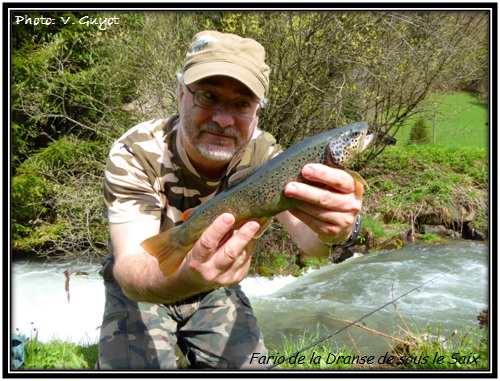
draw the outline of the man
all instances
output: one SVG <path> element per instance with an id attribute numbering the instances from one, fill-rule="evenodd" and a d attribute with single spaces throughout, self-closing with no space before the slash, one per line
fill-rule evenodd
<path id="1" fill-rule="evenodd" d="M 266 353 L 261 333 L 248 300 L 238 285 L 248 272 L 259 224 L 251 220 L 233 232 L 234 217 L 227 212 L 219 216 L 205 231 L 173 275 L 166 278 L 160 270 L 157 259 L 140 247 L 142 241 L 182 222 L 182 213 L 205 202 L 227 186 L 228 178 L 241 169 L 264 162 L 280 152 L 280 148 L 271 136 L 257 129 L 258 114 L 264 103 L 269 84 L 269 67 L 265 64 L 265 49 L 254 40 L 205 30 L 194 37 L 179 77 L 179 114 L 164 120 L 155 120 L 139 124 L 124 135 L 111 148 L 105 174 L 104 196 L 110 228 L 110 253 L 106 258 L 102 272 L 105 281 L 106 302 L 99 346 L 98 369 L 132 368 L 136 369 L 153 368 L 171 369 L 176 367 L 175 344 L 181 349 L 190 367 L 238 369 L 260 366 L 249 361 L 253 352 Z M 362 202 L 363 186 L 343 171 L 317 164 L 304 166 L 303 176 L 328 187 L 322 188 L 296 183 L 288 184 L 285 191 L 288 196 L 305 200 L 304 204 L 277 217 L 300 247 L 309 255 L 324 256 L 330 251 L 326 244 L 343 244 L 352 236 Z"/>

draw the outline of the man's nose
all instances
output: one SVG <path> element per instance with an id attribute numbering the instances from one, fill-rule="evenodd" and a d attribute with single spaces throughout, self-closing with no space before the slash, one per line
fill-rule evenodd
<path id="1" fill-rule="evenodd" d="M 234 125 L 235 121 L 235 117 L 232 111 L 232 109 L 231 105 L 227 102 L 218 110 L 214 111 L 213 118 L 212 116 L 213 121 L 217 122 L 222 128 Z"/>

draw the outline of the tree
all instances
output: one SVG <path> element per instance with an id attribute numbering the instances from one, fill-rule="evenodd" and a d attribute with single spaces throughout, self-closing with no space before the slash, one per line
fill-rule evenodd
<path id="1" fill-rule="evenodd" d="M 487 62 L 484 58 L 487 51 L 487 12 L 358 12 L 335 11 L 331 12 L 254 12 L 237 14 L 224 12 L 206 14 L 212 25 L 224 31 L 239 33 L 257 39 L 265 46 L 271 68 L 270 105 L 261 117 L 260 126 L 274 134 L 282 145 L 286 147 L 310 135 L 358 120 L 366 120 L 379 140 L 365 160 L 371 160 L 384 149 L 388 137 L 393 137 L 406 120 L 422 110 L 426 95 L 431 91 L 450 91 L 469 81 L 479 81 L 487 76 Z"/>
<path id="2" fill-rule="evenodd" d="M 13 228 L 15 248 L 25 249 L 51 242 L 46 251 L 57 249 L 63 252 L 98 251 L 105 247 L 105 225 L 101 217 L 100 192 L 106 154 L 112 142 L 139 120 L 162 117 L 176 111 L 177 69 L 181 68 L 190 39 L 200 30 L 215 29 L 254 38 L 264 45 L 271 70 L 271 83 L 268 106 L 260 116 L 259 127 L 272 133 L 285 148 L 311 135 L 355 121 L 367 120 L 378 140 L 364 160 L 373 160 L 384 148 L 387 141 L 407 120 L 426 107 L 424 100 L 429 91 L 447 91 L 459 87 L 478 88 L 488 73 L 488 12 L 424 12 L 272 11 L 268 12 L 161 12 L 108 14 L 123 21 L 104 30 L 74 22 L 48 29 L 41 26 L 20 27 L 12 21 L 12 170 Z M 78 19 L 89 14 L 45 12 L 44 17 Z"/>
<path id="3" fill-rule="evenodd" d="M 102 206 L 101 193 L 103 169 L 107 151 L 112 141 L 132 123 L 133 115 L 123 110 L 123 101 L 130 92 L 131 77 L 124 78 L 116 67 L 125 64 L 107 48 L 115 41 L 127 40 L 131 29 L 140 25 L 141 15 L 124 15 L 127 27 L 104 34 L 96 27 L 89 27 L 77 21 L 90 14 L 45 12 L 34 15 L 23 13 L 22 17 L 75 20 L 66 24 L 60 23 L 51 28 L 38 24 L 28 28 L 13 21 L 12 60 L 12 175 L 12 226 L 13 248 L 21 250 L 35 249 L 40 253 L 57 251 L 67 253 L 95 251 L 105 246 L 106 233 L 101 211 Z"/>
<path id="4" fill-rule="evenodd" d="M 428 144 L 432 142 L 432 138 L 431 133 L 429 127 L 425 125 L 425 120 L 419 117 L 412 127 L 408 144 Z"/>
<path id="5" fill-rule="evenodd" d="M 128 117 L 122 110 L 123 98 L 132 85 L 129 78 L 124 78 L 117 68 L 128 64 L 118 59 L 120 56 L 112 55 L 111 47 L 115 41 L 127 40 L 128 29 L 114 30 L 110 27 L 105 36 L 98 27 L 89 27 L 76 21 L 82 18 L 82 13 L 71 13 L 43 12 L 36 17 L 59 20 L 60 18 L 74 20 L 63 27 L 60 22 L 51 28 L 38 24 L 26 29 L 24 24 L 13 22 L 12 71 L 12 84 L 13 160 L 14 171 L 30 153 L 45 147 L 63 136 L 71 134 L 89 140 L 100 139 L 109 144 L 109 137 L 116 136 L 117 126 Z M 140 24 L 140 16 L 122 16 L 126 19 L 127 28 L 133 28 Z M 85 13 L 85 17 L 92 17 L 92 14 Z"/>

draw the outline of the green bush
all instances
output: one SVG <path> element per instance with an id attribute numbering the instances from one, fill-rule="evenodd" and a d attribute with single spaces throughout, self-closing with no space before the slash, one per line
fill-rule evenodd
<path id="1" fill-rule="evenodd" d="M 45 243 L 54 242 L 62 249 L 71 252 L 88 249 L 97 243 L 99 245 L 107 241 L 107 228 L 102 217 L 102 200 L 101 193 L 106 152 L 108 148 L 98 142 L 80 140 L 72 136 L 67 136 L 55 141 L 31 156 L 21 164 L 12 180 L 12 203 L 13 207 L 12 226 L 13 245 L 16 249 L 25 250 L 35 249 L 40 252 Z"/>
<path id="2" fill-rule="evenodd" d="M 414 124 L 411 129 L 408 144 L 425 144 L 432 143 L 432 138 L 431 133 L 429 127 L 425 125 L 425 121 L 423 118 L 419 118 Z"/>
<path id="3" fill-rule="evenodd" d="M 12 222 L 12 233 L 14 239 L 20 237 L 29 235 L 32 227 L 50 212 L 50 207 L 44 201 L 49 192 L 49 186 L 43 178 L 32 174 L 24 174 L 13 177 L 12 181 L 11 192 L 11 199 L 13 211 Z"/>

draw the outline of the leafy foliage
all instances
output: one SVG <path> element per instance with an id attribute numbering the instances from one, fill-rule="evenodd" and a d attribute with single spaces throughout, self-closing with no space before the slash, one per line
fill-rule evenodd
<path id="1" fill-rule="evenodd" d="M 29 157 L 19 168 L 12 182 L 13 228 L 16 249 L 27 250 L 50 244 L 47 248 L 52 251 L 59 250 L 69 255 L 75 252 L 97 251 L 106 244 L 106 230 L 101 211 L 102 206 L 101 187 L 104 164 L 95 162 L 95 156 L 105 157 L 107 147 L 98 142 L 84 141 L 68 135 L 54 142 Z"/>
<path id="2" fill-rule="evenodd" d="M 42 25 L 17 25 L 12 19 L 12 95 L 12 220 L 14 249 L 35 248 L 38 252 L 57 250 L 67 253 L 92 250 L 99 253 L 104 249 L 106 230 L 102 220 L 100 198 L 103 170 L 107 151 L 114 140 L 138 121 L 165 116 L 177 110 L 175 71 L 181 67 L 191 36 L 203 29 L 215 29 L 254 38 L 262 43 L 266 49 L 271 72 L 269 104 L 260 117 L 259 126 L 274 134 L 282 145 L 286 147 L 310 135 L 357 120 L 368 120 L 379 140 L 365 160 L 373 160 L 385 147 L 384 135 L 392 136 L 418 110 L 429 91 L 445 91 L 462 86 L 479 91 L 488 73 L 488 29 L 486 12 L 275 12 L 158 12 L 90 13 L 49 11 L 26 16 L 76 20 L 83 16 L 119 17 L 120 23 L 103 30 L 76 22 L 58 23 L 48 28 Z M 445 193 L 445 185 L 437 182 L 432 186 L 436 194 Z"/>
<path id="3" fill-rule="evenodd" d="M 43 147 L 67 134 L 73 134 L 83 139 L 100 139 L 106 143 L 110 140 L 107 134 L 118 127 L 116 123 L 128 120 L 121 109 L 123 97 L 130 88 L 129 78 L 122 77 L 116 65 L 125 64 L 112 55 L 108 46 L 121 37 L 110 30 L 105 36 L 96 28 L 90 28 L 76 22 L 63 27 L 46 28 L 40 25 L 34 26 L 29 34 L 25 26 L 13 24 L 12 81 L 12 100 L 13 118 L 16 128 L 12 130 L 14 143 L 23 143 L 13 145 L 13 156 L 14 170 L 32 151 Z M 78 13 L 42 13 L 43 17 L 59 19 L 59 17 L 77 19 L 82 15 Z"/>

